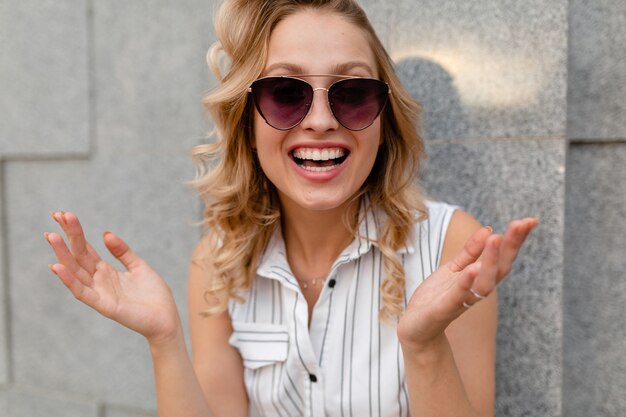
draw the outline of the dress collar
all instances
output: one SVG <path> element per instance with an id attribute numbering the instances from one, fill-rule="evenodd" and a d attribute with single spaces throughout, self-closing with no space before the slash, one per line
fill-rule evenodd
<path id="1" fill-rule="evenodd" d="M 378 234 L 387 217 L 385 213 L 379 208 L 370 206 L 368 197 L 364 196 L 361 200 L 359 211 L 359 221 L 358 234 L 339 256 L 331 269 L 342 263 L 355 260 L 370 251 L 372 246 L 378 246 Z M 271 278 L 277 278 L 297 287 L 298 285 L 292 273 L 287 260 L 285 244 L 279 222 L 274 230 L 257 266 L 257 274 L 263 276 Z M 406 245 L 395 252 L 399 255 L 414 253 L 412 235 Z"/>

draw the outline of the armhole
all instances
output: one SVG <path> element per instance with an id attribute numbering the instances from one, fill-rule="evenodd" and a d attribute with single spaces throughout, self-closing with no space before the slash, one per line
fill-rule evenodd
<path id="1" fill-rule="evenodd" d="M 435 261 L 435 269 L 440 267 L 442 253 L 449 226 L 454 212 L 461 209 L 461 207 L 444 203 L 436 203 L 438 212 L 434 213 L 432 212 L 428 214 L 437 214 L 429 218 L 436 233 L 434 233 L 434 239 L 436 239 L 436 245 L 437 249 Z"/>

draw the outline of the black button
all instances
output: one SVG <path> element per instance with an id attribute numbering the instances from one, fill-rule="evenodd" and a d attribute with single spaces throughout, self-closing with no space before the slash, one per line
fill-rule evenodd
<path id="1" fill-rule="evenodd" d="M 336 280 L 334 279 L 330 279 L 328 283 L 328 285 L 331 289 L 332 288 L 335 286 L 336 282 Z"/>
<path id="2" fill-rule="evenodd" d="M 312 374 L 309 374 L 310 381 L 313 382 L 317 382 L 317 378 L 316 375 Z"/>

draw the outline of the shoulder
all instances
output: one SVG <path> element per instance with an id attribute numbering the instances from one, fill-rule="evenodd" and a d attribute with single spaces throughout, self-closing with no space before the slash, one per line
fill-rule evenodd
<path id="1" fill-rule="evenodd" d="M 464 246 L 467 241 L 481 226 L 480 222 L 470 214 L 457 208 L 452 215 L 446 232 L 442 249 L 442 254 L 440 264 L 442 264 L 453 258 Z"/>
<path id="2" fill-rule="evenodd" d="M 413 236 L 411 240 L 412 247 L 418 247 L 427 243 L 431 248 L 436 248 L 437 255 L 435 259 L 435 265 L 439 265 L 444 263 L 461 250 L 467 240 L 477 229 L 481 227 L 480 223 L 471 215 L 458 206 L 439 201 L 427 200 L 425 202 L 426 214 L 425 218 L 415 224 Z"/>

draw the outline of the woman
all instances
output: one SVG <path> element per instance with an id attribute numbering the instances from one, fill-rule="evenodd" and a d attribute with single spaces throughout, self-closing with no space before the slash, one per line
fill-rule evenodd
<path id="1" fill-rule="evenodd" d="M 426 201 L 414 184 L 423 145 L 415 129 L 419 109 L 399 83 L 390 60 L 361 9 L 351 0 L 268 1 L 226 0 L 218 14 L 216 26 L 220 42 L 211 54 L 211 64 L 221 83 L 204 101 L 216 121 L 218 143 L 196 148 L 201 170 L 195 185 L 207 204 L 203 219 L 208 232 L 194 253 L 189 276 L 189 316 L 193 358 L 189 359 L 178 314 L 168 286 L 118 236 L 106 231 L 103 242 L 128 270 L 120 273 L 104 262 L 86 241 L 78 219 L 72 213 L 52 213 L 69 238 L 69 249 L 58 233 L 45 234 L 59 260 L 51 269 L 80 301 L 146 337 L 153 357 L 159 416 L 247 416 L 342 415 L 493 416 L 497 284 L 508 272 L 526 236 L 538 221 L 530 218 L 513 221 L 502 237 L 464 212 L 446 204 Z M 221 49 L 229 60 L 222 75 L 217 64 Z"/>

